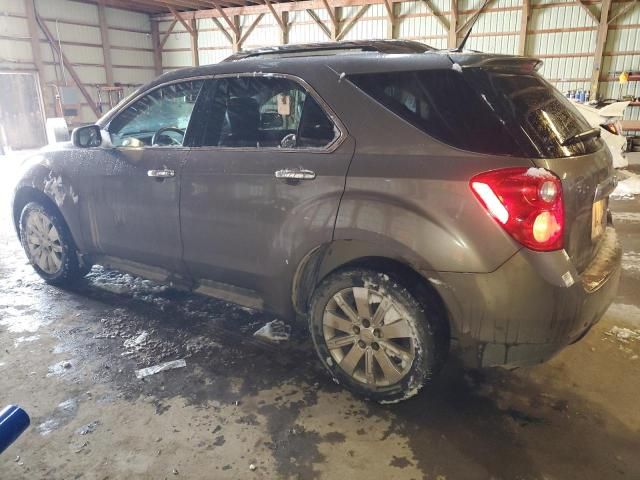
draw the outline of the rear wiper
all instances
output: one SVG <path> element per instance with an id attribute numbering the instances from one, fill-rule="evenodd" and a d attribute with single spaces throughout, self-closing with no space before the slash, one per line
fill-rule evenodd
<path id="1" fill-rule="evenodd" d="M 578 133 L 569 137 L 562 142 L 560 146 L 566 146 L 574 144 L 578 142 L 592 138 L 599 138 L 601 134 L 600 127 L 596 127 L 591 129 Z"/>

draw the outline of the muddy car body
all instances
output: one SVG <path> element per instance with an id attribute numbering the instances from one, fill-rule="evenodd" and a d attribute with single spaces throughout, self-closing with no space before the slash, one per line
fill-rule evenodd
<path id="1" fill-rule="evenodd" d="M 438 51 L 410 42 L 368 42 L 274 49 L 241 54 L 219 64 L 170 72 L 143 87 L 93 126 L 74 131 L 74 142 L 41 153 L 30 160 L 14 197 L 13 218 L 32 263 L 46 280 L 58 284 L 81 275 L 92 264 L 101 264 L 287 317 L 306 316 L 319 357 L 334 378 L 357 392 L 381 400 L 397 400 L 413 394 L 436 372 L 451 347 L 457 349 L 467 364 L 475 366 L 526 365 L 542 361 L 581 337 L 603 314 L 613 299 L 620 273 L 620 251 L 607 209 L 607 198 L 616 183 L 609 152 L 594 134 L 579 136 L 588 127 L 559 94 L 534 72 L 539 62 L 530 58 Z M 48 274 L 29 235 L 41 213 L 51 219 L 60 240 L 45 245 L 71 272 Z M 30 223 L 28 205 L 44 206 Z"/>

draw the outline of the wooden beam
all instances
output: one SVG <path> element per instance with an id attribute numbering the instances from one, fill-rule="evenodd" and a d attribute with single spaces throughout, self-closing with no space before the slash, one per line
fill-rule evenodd
<path id="1" fill-rule="evenodd" d="M 101 116 L 99 109 L 82 82 L 75 69 L 64 53 L 59 47 L 57 41 L 48 28 L 45 23 L 36 12 L 34 12 L 35 18 L 40 28 L 49 42 L 51 48 L 53 48 L 64 63 L 64 67 L 68 71 L 77 87 L 87 102 L 87 103 L 97 117 Z"/>
<path id="2" fill-rule="evenodd" d="M 287 27 L 281 18 L 278 14 L 273 7 L 273 6 L 269 0 L 265 0 L 265 3 L 273 16 L 280 27 L 281 31 L 285 31 Z"/>
<path id="3" fill-rule="evenodd" d="M 199 58 L 198 43 L 197 20 L 193 19 L 194 20 L 190 20 L 190 25 L 192 33 L 191 38 L 190 46 L 192 58 L 192 66 L 199 66 L 200 64 Z"/>
<path id="4" fill-rule="evenodd" d="M 335 7 L 330 6 L 327 0 L 321 0 L 330 18 L 333 27 L 332 31 L 333 33 L 332 37 L 334 40 L 337 36 L 339 28 L 339 23 Z"/>
<path id="5" fill-rule="evenodd" d="M 39 84 L 45 83 L 45 73 L 39 37 L 39 33 L 34 2 L 34 0 L 24 0 L 26 10 L 28 27 L 29 31 L 33 62 L 38 73 L 39 79 Z M 40 96 L 44 98 L 42 91 Z"/>
<path id="6" fill-rule="evenodd" d="M 393 4 L 391 0 L 384 0 L 384 4 L 387 15 L 386 30 L 386 38 L 392 39 L 395 38 L 396 22 L 396 16 L 394 10 Z"/>
<path id="7" fill-rule="evenodd" d="M 282 17 L 282 20 L 284 27 L 281 31 L 280 38 L 280 42 L 283 46 L 289 43 L 289 14 L 286 10 L 281 13 Z"/>
<path id="8" fill-rule="evenodd" d="M 194 36 L 194 32 L 192 28 L 186 20 L 182 17 L 180 13 L 175 10 L 171 5 L 167 5 L 168 8 L 174 16 L 183 26 L 189 33 L 192 37 Z"/>
<path id="9" fill-rule="evenodd" d="M 105 8 L 102 0 L 98 4 L 98 13 L 101 37 L 106 81 L 107 85 L 113 85 L 114 81 L 113 72 L 110 41 Z"/>
<path id="10" fill-rule="evenodd" d="M 623 16 L 629 12 L 636 6 L 640 4 L 639 0 L 633 0 L 622 8 L 620 9 L 618 13 L 611 18 L 609 19 L 608 24 L 610 24 L 611 25 L 614 21 Z"/>
<path id="11" fill-rule="evenodd" d="M 599 19 L 591 10 L 588 6 L 587 4 L 583 3 L 583 1 L 581 0 L 573 0 L 573 1 L 584 9 L 595 22 L 595 23 L 599 23 Z"/>
<path id="12" fill-rule="evenodd" d="M 220 6 L 220 5 L 216 3 L 215 6 L 216 10 L 218 11 L 229 27 L 234 34 L 236 39 L 238 39 L 240 35 L 239 29 L 237 27 L 235 23 L 231 21 L 231 20 L 228 16 L 223 10 Z"/>
<path id="13" fill-rule="evenodd" d="M 153 50 L 154 62 L 154 70 L 156 75 L 160 75 L 163 73 L 162 60 L 162 47 L 160 42 L 159 29 L 159 25 L 157 21 L 151 20 L 151 30 Z"/>
<path id="14" fill-rule="evenodd" d="M 522 0 L 522 5 L 520 27 L 518 49 L 518 55 L 524 56 L 526 52 L 527 29 L 531 10 L 530 0 Z"/>
<path id="15" fill-rule="evenodd" d="M 436 18 L 443 27 L 448 31 L 450 27 L 450 23 L 446 19 L 445 15 L 435 6 L 431 0 L 423 0 L 427 8 Z"/>
<path id="16" fill-rule="evenodd" d="M 234 35 L 232 36 L 233 40 L 232 46 L 232 50 L 235 54 L 241 50 L 240 38 L 241 34 L 240 29 L 240 15 L 234 15 L 233 18 L 233 23 L 232 21 Z"/>
<path id="17" fill-rule="evenodd" d="M 319 17 L 315 11 L 311 9 L 308 9 L 307 12 L 308 14 L 322 30 L 327 36 L 330 39 L 332 39 L 332 33 L 329 29 Z"/>
<path id="18" fill-rule="evenodd" d="M 457 47 L 457 36 L 458 14 L 458 7 L 457 0 L 451 0 L 451 12 L 449 21 L 448 40 L 448 48 L 452 49 Z"/>
<path id="19" fill-rule="evenodd" d="M 613 0 L 602 0 L 600 16 L 596 41 L 596 47 L 594 57 L 594 67 L 591 75 L 590 86 L 590 98 L 593 100 L 597 99 L 598 90 L 603 58 L 603 54 L 607 39 L 608 31 L 608 18 L 612 1 Z"/>
<path id="20" fill-rule="evenodd" d="M 242 48 L 242 46 L 246 40 L 259 23 L 265 15 L 261 13 L 257 17 L 251 24 L 243 33 L 238 43 L 239 43 L 239 47 Z"/>
<path id="21" fill-rule="evenodd" d="M 160 50 L 162 50 L 167 41 L 169 37 L 173 31 L 178 21 L 177 19 L 174 19 L 170 25 L 167 31 L 162 39 L 160 43 Z"/>
<path id="22" fill-rule="evenodd" d="M 341 30 L 335 39 L 338 41 L 344 38 L 347 34 L 360 19 L 366 12 L 371 5 L 367 4 L 360 7 L 356 14 L 351 17 Z"/>
<path id="23" fill-rule="evenodd" d="M 234 41 L 231 35 L 224 27 L 220 21 L 217 17 L 210 17 L 213 22 L 223 34 L 227 39 L 232 46 L 234 42 Z"/>

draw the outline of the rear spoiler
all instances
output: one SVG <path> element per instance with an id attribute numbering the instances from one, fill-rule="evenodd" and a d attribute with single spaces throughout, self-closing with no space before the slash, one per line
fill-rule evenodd
<path id="1" fill-rule="evenodd" d="M 540 59 L 531 57 L 508 55 L 502 55 L 478 53 L 464 52 L 459 53 L 451 51 L 448 55 L 452 62 L 459 65 L 463 68 L 493 68 L 503 70 L 521 72 L 533 72 L 538 70 L 543 63 Z"/>

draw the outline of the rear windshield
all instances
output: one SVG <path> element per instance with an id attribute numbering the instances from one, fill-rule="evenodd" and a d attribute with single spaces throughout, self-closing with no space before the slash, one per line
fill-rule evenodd
<path id="1" fill-rule="evenodd" d="M 435 138 L 457 148 L 481 153 L 542 158 L 568 157 L 597 151 L 602 143 L 594 138 L 562 146 L 566 139 L 591 128 L 584 119 L 563 95 L 537 74 L 511 73 L 475 68 L 462 71 L 446 70 L 396 72 L 352 75 L 348 78 L 367 94 L 405 120 Z"/>

